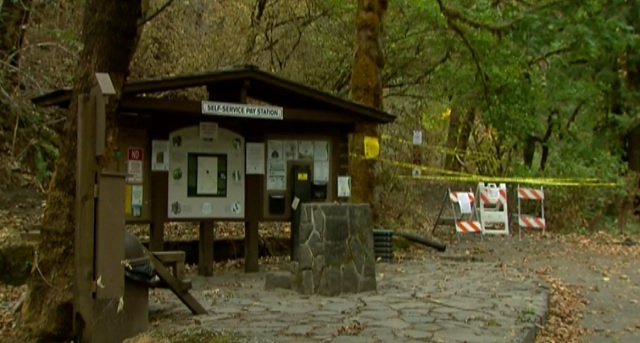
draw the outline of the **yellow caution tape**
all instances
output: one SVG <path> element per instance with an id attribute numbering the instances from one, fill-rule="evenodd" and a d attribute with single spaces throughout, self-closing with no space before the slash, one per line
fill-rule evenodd
<path id="1" fill-rule="evenodd" d="M 463 177 L 450 176 L 432 175 L 422 175 L 418 176 L 406 175 L 399 175 L 400 178 L 425 180 L 438 181 L 469 182 L 500 182 L 509 183 L 532 184 L 539 185 L 560 186 L 583 187 L 618 187 L 618 184 L 611 182 L 585 182 L 571 181 L 572 179 L 563 180 L 539 178 L 540 179 L 530 178 L 506 177 L 489 177 L 485 176 Z"/>
<path id="2" fill-rule="evenodd" d="M 488 176 L 447 170 L 439 168 L 425 166 L 379 158 L 377 160 L 383 163 L 410 169 L 418 169 L 429 172 L 446 175 L 402 175 L 398 177 L 405 178 L 439 181 L 472 182 L 497 182 L 514 183 L 561 186 L 576 186 L 599 187 L 615 187 L 620 186 L 616 183 L 612 182 L 603 182 L 599 179 L 595 178 L 542 178 L 520 177 L 510 177 Z M 361 157 L 350 153 L 350 157 L 361 158 Z"/>
<path id="3" fill-rule="evenodd" d="M 459 151 L 453 148 L 443 146 L 433 145 L 423 143 L 418 146 L 431 148 L 439 152 L 452 155 L 459 155 L 463 151 Z M 400 138 L 385 134 L 382 134 L 381 137 L 384 140 L 393 140 L 402 143 L 402 144 L 413 145 L 412 141 Z M 480 156 L 484 156 L 488 158 L 494 157 L 490 154 L 481 152 L 469 151 L 464 151 L 465 154 L 468 154 Z"/>

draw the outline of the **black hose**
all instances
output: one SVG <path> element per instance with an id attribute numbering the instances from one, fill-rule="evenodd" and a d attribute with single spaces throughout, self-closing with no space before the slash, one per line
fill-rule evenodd
<path id="1" fill-rule="evenodd" d="M 441 243 L 434 240 L 429 239 L 413 234 L 402 232 L 394 231 L 394 234 L 401 237 L 406 239 L 412 242 L 421 244 L 434 249 L 440 252 L 444 252 L 446 249 L 446 245 Z"/>

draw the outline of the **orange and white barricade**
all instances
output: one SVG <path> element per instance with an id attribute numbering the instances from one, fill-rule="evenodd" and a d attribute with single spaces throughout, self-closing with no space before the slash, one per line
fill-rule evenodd
<path id="1" fill-rule="evenodd" d="M 434 223 L 433 232 L 438 224 L 442 224 L 447 220 L 441 217 L 448 202 L 450 204 L 453 218 L 449 219 L 448 225 L 451 225 L 452 220 L 456 234 L 463 233 L 482 233 L 481 223 L 476 219 L 477 215 L 475 205 L 475 194 L 470 190 L 466 192 L 453 192 L 449 189 L 446 194 L 437 217 Z"/>
<path id="2" fill-rule="evenodd" d="M 521 228 L 541 229 L 544 234 L 546 227 L 546 223 L 544 211 L 544 200 L 545 196 L 543 187 L 538 188 L 522 188 L 519 184 L 517 189 L 518 205 L 518 217 L 519 237 L 521 237 Z M 540 207 L 539 216 L 524 214 L 522 214 L 521 207 L 521 203 L 523 200 L 538 201 Z"/>
<path id="3" fill-rule="evenodd" d="M 493 183 L 486 184 L 481 182 L 478 186 L 477 192 L 478 210 L 479 217 L 483 234 L 500 234 L 509 235 L 507 193 L 507 186 L 503 183 L 497 185 Z"/>

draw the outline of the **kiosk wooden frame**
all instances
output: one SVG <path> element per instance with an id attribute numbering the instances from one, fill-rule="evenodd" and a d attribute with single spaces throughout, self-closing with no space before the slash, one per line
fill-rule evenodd
<path id="1" fill-rule="evenodd" d="M 142 169 L 141 179 L 130 180 L 126 195 L 127 199 L 133 196 L 130 192 L 138 192 L 143 200 L 135 210 L 126 214 L 127 223 L 150 224 L 150 250 L 163 251 L 164 237 L 164 224 L 168 221 L 200 221 L 200 275 L 212 275 L 214 221 L 241 220 L 245 223 L 245 272 L 258 272 L 258 224 L 263 221 L 291 221 L 292 177 L 286 177 L 286 190 L 267 190 L 266 174 L 248 174 L 243 170 L 244 193 L 243 216 L 238 218 L 190 218 L 170 219 L 168 200 L 170 171 L 152 171 L 150 157 L 154 142 L 168 141 L 171 133 L 180 128 L 197 126 L 204 122 L 217 124 L 218 128 L 236 133 L 244 138 L 244 145 L 255 143 L 267 144 L 272 141 L 284 141 L 327 142 L 328 171 L 324 201 L 337 201 L 337 177 L 348 174 L 348 137 L 358 123 L 387 124 L 396 118 L 387 113 L 340 98 L 276 76 L 250 66 L 197 74 L 129 82 L 125 85 L 120 106 L 118 151 L 111 168 L 114 172 L 129 172 L 123 161 L 126 153 L 127 164 L 134 156 Z M 203 114 L 206 101 L 277 106 L 282 108 L 281 120 Z M 66 107 L 70 105 L 71 89 L 60 89 L 33 99 L 36 105 Z M 162 92 L 205 87 L 209 97 L 200 101 L 162 98 Z M 307 165 L 313 170 L 314 160 L 286 160 L 286 174 L 296 165 Z M 271 200 L 284 203 L 284 211 L 273 214 L 269 205 Z M 264 158 L 268 158 L 266 150 Z"/>

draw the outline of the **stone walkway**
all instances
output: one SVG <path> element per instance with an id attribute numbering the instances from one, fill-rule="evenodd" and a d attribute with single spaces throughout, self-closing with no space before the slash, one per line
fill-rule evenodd
<path id="1" fill-rule="evenodd" d="M 211 313 L 195 317 L 171 294 L 164 290 L 153 290 L 150 307 L 153 325 L 187 328 L 194 327 L 240 334 L 250 342 L 451 342 L 530 342 L 536 322 L 545 314 L 548 294 L 537 278 L 519 274 L 512 269 L 503 269 L 499 265 L 475 262 L 455 262 L 429 259 L 424 261 L 409 261 L 393 264 L 377 264 L 378 292 L 337 297 L 303 296 L 288 290 L 264 291 L 264 273 L 249 275 L 238 272 L 227 272 L 212 278 L 194 278 L 194 294 Z"/>

